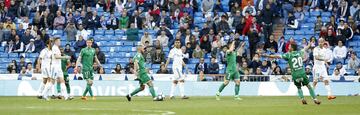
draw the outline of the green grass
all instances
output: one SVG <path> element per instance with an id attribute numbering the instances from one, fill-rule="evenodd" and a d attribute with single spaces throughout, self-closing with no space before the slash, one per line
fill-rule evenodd
<path id="1" fill-rule="evenodd" d="M 124 97 L 97 97 L 97 101 L 83 101 L 76 97 L 76 99 L 70 101 L 56 100 L 46 101 L 37 99 L 34 97 L 0 97 L 0 114 L 5 115 L 22 114 L 27 115 L 31 114 L 38 115 L 46 114 L 69 115 L 85 114 L 87 115 L 91 114 L 102 115 L 114 114 L 119 115 L 169 115 L 173 114 L 184 115 L 234 115 L 238 114 L 245 115 L 319 115 L 360 115 L 360 97 L 339 97 L 335 100 L 329 101 L 324 97 L 318 98 L 323 102 L 319 106 L 314 104 L 310 99 L 310 97 L 306 97 L 308 101 L 308 105 L 302 105 L 297 97 L 279 97 L 242 97 L 243 101 L 236 101 L 231 97 L 222 97 L 220 101 L 216 101 L 214 97 L 192 97 L 188 100 L 183 100 L 179 99 L 171 100 L 168 99 L 163 102 L 153 102 L 150 97 L 133 97 L 133 102 L 127 102 Z"/>

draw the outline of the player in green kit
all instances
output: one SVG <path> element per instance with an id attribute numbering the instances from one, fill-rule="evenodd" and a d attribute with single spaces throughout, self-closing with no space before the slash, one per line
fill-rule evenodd
<path id="1" fill-rule="evenodd" d="M 133 57 L 134 65 L 134 69 L 133 71 L 134 73 L 137 77 L 139 79 L 140 87 L 134 90 L 133 92 L 126 96 L 127 100 L 130 101 L 131 101 L 131 97 L 135 95 L 141 91 L 143 91 L 145 89 L 145 85 L 143 84 L 147 84 L 149 86 L 149 90 L 152 96 L 154 101 L 163 101 L 163 97 L 159 98 L 156 95 L 152 81 L 148 75 L 147 69 L 145 67 L 145 60 L 143 56 L 144 49 L 143 46 L 138 46 L 137 49 L 137 54 Z"/>
<path id="2" fill-rule="evenodd" d="M 311 96 L 314 101 L 315 104 L 320 104 L 322 103 L 318 100 L 317 99 L 315 93 L 313 89 L 309 83 L 309 80 L 305 72 L 304 66 L 303 63 L 303 57 L 306 50 L 310 47 L 312 43 L 309 43 L 309 45 L 300 51 L 297 51 L 297 46 L 296 44 L 292 44 L 291 43 L 289 52 L 281 55 L 263 55 L 264 57 L 275 58 L 282 58 L 288 61 L 288 63 L 290 66 L 292 77 L 292 79 L 298 90 L 298 95 L 300 98 L 303 104 L 307 104 L 307 103 L 304 97 L 301 87 L 306 85 L 309 90 Z"/>
<path id="3" fill-rule="evenodd" d="M 95 54 L 95 49 L 91 47 L 93 43 L 93 40 L 91 39 L 87 39 L 86 42 L 87 47 L 82 49 L 76 63 L 76 65 L 75 69 L 76 71 L 78 66 L 81 62 L 82 66 L 82 72 L 83 76 L 87 83 L 87 85 L 82 97 L 80 98 L 83 100 L 87 100 L 87 96 L 86 98 L 88 91 L 93 100 L 96 100 L 93 94 L 91 87 L 93 84 L 93 79 L 94 69 L 93 71 L 94 60 L 101 68 L 102 66 L 97 57 Z"/>
<path id="4" fill-rule="evenodd" d="M 244 47 L 245 43 L 242 43 L 240 48 L 239 48 L 237 52 L 233 50 L 235 50 L 235 42 L 233 41 L 228 45 L 229 49 L 226 52 L 226 59 L 227 63 L 226 74 L 224 81 L 224 83 L 220 86 L 218 91 L 216 94 L 216 100 L 220 100 L 220 94 L 227 85 L 229 84 L 230 80 L 234 80 L 235 84 L 235 100 L 243 100 L 239 97 L 240 85 L 240 75 L 238 71 L 236 59 L 237 56 L 241 55 L 241 53 L 238 53 L 244 50 Z"/>

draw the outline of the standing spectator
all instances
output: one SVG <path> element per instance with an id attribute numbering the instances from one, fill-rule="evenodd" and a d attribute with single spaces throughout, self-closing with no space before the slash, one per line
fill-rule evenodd
<path id="1" fill-rule="evenodd" d="M 129 24 L 129 17 L 128 17 L 126 12 L 123 12 L 121 17 L 119 19 L 119 28 L 117 29 L 122 29 L 123 30 L 127 29 Z"/>
<path id="2" fill-rule="evenodd" d="M 339 7 L 337 11 L 337 17 L 342 18 L 348 18 L 346 17 L 350 16 L 350 8 L 348 7 L 350 7 L 348 3 L 348 2 L 343 0 L 342 2 L 341 0 Z"/>
<path id="3" fill-rule="evenodd" d="M 323 26 L 323 24 L 321 16 L 317 16 L 317 19 L 315 25 L 315 29 L 314 30 L 316 31 L 320 31 L 322 26 Z"/>
<path id="4" fill-rule="evenodd" d="M 17 16 L 18 18 L 29 17 L 30 12 L 28 7 L 27 6 L 26 4 L 25 6 L 23 2 L 20 2 L 19 6 L 17 10 Z"/>
<path id="5" fill-rule="evenodd" d="M 211 43 L 208 38 L 208 36 L 203 36 L 203 37 L 200 41 L 200 48 L 204 51 L 206 51 L 203 53 L 207 54 L 205 53 L 210 53 L 211 51 Z"/>
<path id="6" fill-rule="evenodd" d="M 209 74 L 219 74 L 219 65 L 216 61 L 216 58 L 214 57 L 211 58 L 211 63 L 209 64 L 208 71 Z"/>
<path id="7" fill-rule="evenodd" d="M 359 68 L 360 61 L 357 57 L 355 53 L 351 53 L 351 56 L 348 62 L 347 69 L 350 69 L 357 70 L 357 68 Z"/>
<path id="8" fill-rule="evenodd" d="M 165 55 L 163 51 L 161 50 L 163 49 L 157 48 L 154 55 L 153 54 L 152 63 L 157 64 L 162 64 L 160 63 L 165 62 Z"/>
<path id="9" fill-rule="evenodd" d="M 98 46 L 96 49 L 95 47 L 95 52 L 98 59 L 101 64 L 105 64 L 105 59 L 106 61 L 105 56 L 105 55 L 102 51 L 101 52 L 99 47 Z"/>
<path id="10" fill-rule="evenodd" d="M 131 22 L 130 27 L 126 32 L 127 36 L 127 40 L 133 41 L 137 41 L 138 40 L 138 36 L 139 32 L 138 28 L 135 28 L 135 24 L 133 22 L 132 24 Z"/>
<path id="11" fill-rule="evenodd" d="M 80 35 L 84 40 L 86 40 L 88 39 L 88 35 L 90 35 L 90 33 L 86 30 L 84 29 L 82 24 L 80 24 L 78 28 L 79 28 L 77 32 L 76 38 L 77 36 L 76 40 L 79 40 Z"/>
<path id="12" fill-rule="evenodd" d="M 201 9 L 202 13 L 205 14 L 212 12 L 214 7 L 214 0 L 202 0 Z"/>
<path id="13" fill-rule="evenodd" d="M 101 27 L 100 22 L 100 18 L 97 14 L 97 11 L 93 11 L 92 14 L 91 18 L 90 15 L 86 21 L 85 20 L 86 26 L 86 28 L 89 30 L 97 30 L 95 29 Z"/>
<path id="14" fill-rule="evenodd" d="M 350 16 L 354 17 L 356 10 L 357 12 L 360 8 L 358 2 L 359 1 L 354 0 L 352 3 L 352 7 L 351 5 L 349 11 L 350 9 Z"/>
<path id="15" fill-rule="evenodd" d="M 14 51 L 13 52 L 21 53 L 24 52 L 24 47 L 25 49 L 24 44 L 22 41 L 21 42 L 19 37 L 17 34 L 15 37 L 14 47 Z"/>
<path id="16" fill-rule="evenodd" d="M 192 54 L 192 58 L 199 58 L 197 59 L 203 58 L 205 54 L 203 50 L 201 49 L 199 45 L 196 45 L 196 47 Z"/>
<path id="17" fill-rule="evenodd" d="M 115 17 L 114 13 L 111 13 L 110 16 L 106 22 L 106 26 L 108 30 L 113 29 L 111 30 L 116 30 L 119 26 L 119 22 L 118 24 L 119 20 Z"/>
<path id="18" fill-rule="evenodd" d="M 68 23 L 64 31 L 65 31 L 65 32 L 67 36 L 67 42 L 75 41 L 76 40 L 77 30 L 74 23 Z"/>
<path id="19" fill-rule="evenodd" d="M 200 72 L 206 74 L 207 74 L 208 68 L 206 67 L 208 67 L 206 63 L 204 62 L 204 58 L 200 58 L 200 62 L 196 64 L 195 69 L 195 74 L 199 74 Z"/>
<path id="20" fill-rule="evenodd" d="M 256 10 L 254 6 L 253 7 L 253 2 L 249 2 L 251 1 L 247 2 L 246 3 L 246 7 L 245 4 L 242 4 L 242 6 L 244 6 L 243 8 L 242 13 L 244 17 L 246 15 L 246 11 L 247 12 L 253 16 L 257 15 L 256 14 Z M 244 3 L 244 1 L 242 2 Z"/>
<path id="21" fill-rule="evenodd" d="M 150 37 L 149 32 L 145 31 L 147 32 L 144 32 L 144 34 L 141 38 L 141 44 L 144 45 L 145 45 L 145 43 L 146 41 L 150 43 L 149 44 L 151 47 L 153 45 L 153 41 L 151 35 Z"/>
<path id="22" fill-rule="evenodd" d="M 163 46 L 161 47 L 167 47 L 168 46 L 169 38 L 170 37 L 166 36 L 166 32 L 165 31 L 161 31 L 161 35 L 157 37 L 157 40 L 159 40 L 161 45 Z"/>
<path id="23" fill-rule="evenodd" d="M 261 20 L 262 22 L 263 27 L 264 35 L 265 38 L 269 38 L 272 33 L 273 21 L 274 20 L 272 20 L 275 14 L 274 13 L 272 9 L 269 8 L 271 8 L 270 4 L 266 4 L 266 8 L 262 11 L 261 16 L 263 20 Z M 265 40 L 265 42 L 268 42 L 268 40 Z"/>
<path id="24" fill-rule="evenodd" d="M 290 12 L 288 15 L 288 19 L 287 22 L 288 26 L 292 29 L 297 29 L 299 24 L 298 20 L 296 18 L 293 14 L 293 13 Z"/>
<path id="25" fill-rule="evenodd" d="M 122 72 L 123 74 L 122 69 L 120 64 L 117 64 L 116 66 L 112 71 L 113 74 L 122 74 Z"/>
<path id="26" fill-rule="evenodd" d="M 54 25 L 53 23 L 54 29 L 59 30 L 60 30 L 64 29 L 65 23 L 65 17 L 61 15 L 61 13 L 62 12 L 58 11 L 56 13 L 57 16 L 54 20 Z"/>
<path id="27" fill-rule="evenodd" d="M 128 14 L 132 14 L 136 9 L 136 5 L 137 6 L 135 1 L 133 0 L 127 0 L 127 1 L 124 6 L 124 8 L 127 10 L 122 12 L 127 13 L 128 11 Z"/>
<path id="28" fill-rule="evenodd" d="M 161 64 L 160 67 L 160 69 L 155 73 L 160 74 L 170 74 L 169 70 L 165 67 L 165 64 Z"/>
<path id="29" fill-rule="evenodd" d="M 34 53 L 35 49 L 34 41 L 36 41 L 34 39 L 30 39 L 30 43 L 26 45 L 25 52 L 26 53 Z"/>
<path id="30" fill-rule="evenodd" d="M 77 38 L 80 38 L 75 42 L 74 46 L 75 52 L 78 53 L 82 50 L 81 49 L 86 47 L 86 42 L 81 35 Z"/>
<path id="31" fill-rule="evenodd" d="M 143 21 L 143 19 L 144 18 L 140 17 L 140 15 L 138 11 L 134 11 L 134 15 L 129 18 L 129 23 L 134 23 L 136 28 L 142 29 Z"/>
<path id="32" fill-rule="evenodd" d="M 343 63 L 346 57 L 347 49 L 344 45 L 343 47 L 343 43 L 342 41 L 338 41 L 338 45 L 335 47 L 333 52 L 335 64 L 336 63 L 340 62 Z"/>

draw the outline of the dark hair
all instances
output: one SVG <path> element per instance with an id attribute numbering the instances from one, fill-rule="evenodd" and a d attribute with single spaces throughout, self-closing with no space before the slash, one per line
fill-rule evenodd
<path id="1" fill-rule="evenodd" d="M 293 51 L 297 51 L 298 48 L 296 43 L 292 43 L 294 44 L 291 44 L 291 49 L 292 47 Z"/>

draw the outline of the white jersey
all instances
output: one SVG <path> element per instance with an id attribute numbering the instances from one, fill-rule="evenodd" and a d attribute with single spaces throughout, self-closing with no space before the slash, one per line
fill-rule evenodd
<path id="1" fill-rule="evenodd" d="M 181 49 L 174 48 L 172 49 L 171 49 L 169 54 L 168 57 L 173 59 L 173 63 L 172 68 L 182 68 L 183 59 L 183 55 L 185 54 L 183 54 Z"/>
<path id="2" fill-rule="evenodd" d="M 44 48 L 40 53 L 39 58 L 41 58 L 41 68 L 45 68 L 46 67 L 50 68 L 52 57 L 52 51 L 50 49 L 46 48 Z"/>
<path id="3" fill-rule="evenodd" d="M 327 59 L 328 55 L 329 56 L 333 54 L 326 54 L 327 50 L 325 48 L 321 48 L 318 46 L 319 47 L 315 47 L 313 52 L 314 60 L 314 67 L 320 67 L 325 66 L 325 61 L 321 61 L 316 59 L 316 58 L 314 57 L 319 56 L 320 59 Z"/>
<path id="4" fill-rule="evenodd" d="M 55 69 L 61 69 L 61 59 L 57 59 L 56 60 L 55 55 L 61 55 L 61 54 L 60 50 L 58 46 L 54 45 L 52 48 L 53 55 L 52 60 L 52 67 Z"/>

